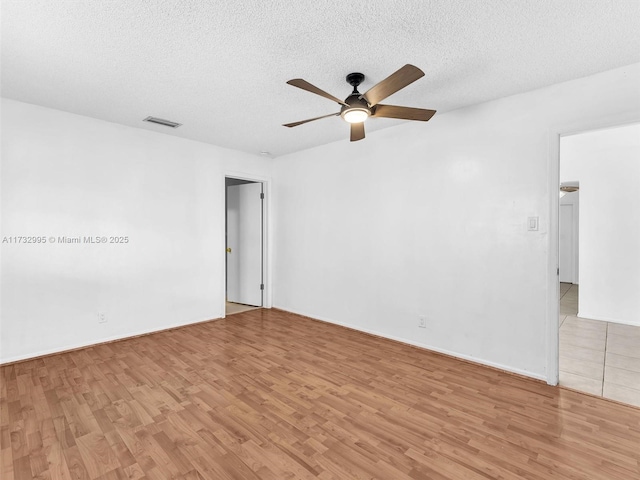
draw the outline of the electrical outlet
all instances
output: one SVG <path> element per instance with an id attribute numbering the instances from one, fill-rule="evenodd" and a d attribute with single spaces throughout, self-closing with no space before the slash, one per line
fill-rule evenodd
<path id="1" fill-rule="evenodd" d="M 105 313 L 101 312 L 99 312 L 98 315 L 98 323 L 106 323 L 107 321 Z"/>
<path id="2" fill-rule="evenodd" d="M 419 320 L 418 325 L 420 328 L 426 328 L 426 318 L 423 316 L 419 316 Z"/>

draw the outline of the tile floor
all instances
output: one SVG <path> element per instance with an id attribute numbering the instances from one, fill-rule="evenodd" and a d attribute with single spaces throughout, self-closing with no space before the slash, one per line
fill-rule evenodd
<path id="1" fill-rule="evenodd" d="M 560 283 L 560 354 L 559 359 L 560 385 L 640 407 L 640 327 L 587 319 L 577 317 L 578 309 L 578 285 Z"/>
<path id="2" fill-rule="evenodd" d="M 246 311 L 257 309 L 263 307 L 258 307 L 230 302 L 227 301 L 225 311 L 226 315 L 229 315 Z"/>

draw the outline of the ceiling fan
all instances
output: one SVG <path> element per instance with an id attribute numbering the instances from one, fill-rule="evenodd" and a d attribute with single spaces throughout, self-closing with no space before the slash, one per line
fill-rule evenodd
<path id="1" fill-rule="evenodd" d="M 292 79 L 286 83 L 316 94 L 336 102 L 342 106 L 340 112 L 282 125 L 288 127 L 293 127 L 316 120 L 340 115 L 346 122 L 350 123 L 350 141 L 357 141 L 365 138 L 364 122 L 369 116 L 422 121 L 428 121 L 436 112 L 435 110 L 379 104 L 382 100 L 424 76 L 424 72 L 415 66 L 407 64 L 362 94 L 358 92 L 357 88 L 364 80 L 365 76 L 361 73 L 352 73 L 346 76 L 346 80 L 353 88 L 353 92 L 343 101 L 337 98 L 302 79 Z"/>

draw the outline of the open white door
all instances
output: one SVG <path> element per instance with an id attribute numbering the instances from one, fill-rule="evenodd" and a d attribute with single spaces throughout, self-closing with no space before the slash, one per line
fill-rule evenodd
<path id="1" fill-rule="evenodd" d="M 574 209 L 570 203 L 565 205 L 560 205 L 559 224 L 559 282 L 574 283 L 574 256 L 573 221 Z"/>
<path id="2" fill-rule="evenodd" d="M 227 187 L 227 301 L 255 306 L 262 306 L 263 302 L 262 296 L 263 290 L 262 270 L 263 238 L 262 234 L 263 212 L 263 206 L 262 183 L 248 183 Z"/>

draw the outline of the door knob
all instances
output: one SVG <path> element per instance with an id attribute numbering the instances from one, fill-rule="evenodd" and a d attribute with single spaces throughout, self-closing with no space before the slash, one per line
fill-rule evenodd
<path id="1" fill-rule="evenodd" d="M 229 247 L 227 247 L 226 250 L 227 253 L 231 253 L 232 251 L 233 250 Z"/>

